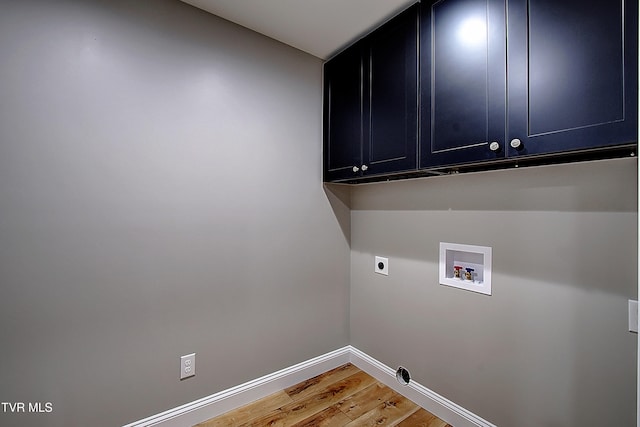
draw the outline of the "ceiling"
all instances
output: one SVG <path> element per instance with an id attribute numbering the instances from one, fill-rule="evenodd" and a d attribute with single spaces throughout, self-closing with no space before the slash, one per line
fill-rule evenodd
<path id="1" fill-rule="evenodd" d="M 322 59 L 326 59 L 416 1 L 417 0 L 181 0 L 187 3 L 318 57 Z"/>

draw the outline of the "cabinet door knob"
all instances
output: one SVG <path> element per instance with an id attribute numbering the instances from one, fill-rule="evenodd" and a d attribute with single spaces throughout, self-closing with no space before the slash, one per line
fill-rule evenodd
<path id="1" fill-rule="evenodd" d="M 368 170 L 368 166 L 366 165 L 362 165 L 362 171 L 366 171 Z"/>
<path id="2" fill-rule="evenodd" d="M 489 144 L 489 149 L 494 152 L 499 152 L 500 150 L 500 145 L 498 142 L 494 141 Z"/>
<path id="3" fill-rule="evenodd" d="M 353 166 L 352 171 L 355 173 L 359 171 L 360 170 L 357 166 Z"/>
<path id="4" fill-rule="evenodd" d="M 518 150 L 520 150 L 524 148 L 524 146 L 521 140 L 517 138 L 510 140 L 510 146 L 515 149 Z"/>

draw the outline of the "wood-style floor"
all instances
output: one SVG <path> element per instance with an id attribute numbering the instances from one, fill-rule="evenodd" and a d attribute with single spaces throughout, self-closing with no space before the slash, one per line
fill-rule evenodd
<path id="1" fill-rule="evenodd" d="M 423 427 L 452 427 L 351 364 L 347 364 L 320 375 L 200 424 L 196 427 L 232 427 L 248 426 L 311 427 L 376 426 Z"/>

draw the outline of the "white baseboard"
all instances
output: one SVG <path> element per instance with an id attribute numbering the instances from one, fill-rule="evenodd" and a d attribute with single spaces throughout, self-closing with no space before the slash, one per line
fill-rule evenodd
<path id="1" fill-rule="evenodd" d="M 251 381 L 214 394 L 209 396 L 127 425 L 123 427 L 179 427 L 192 426 L 229 411 L 291 386 L 349 362 L 350 346 L 342 348 Z"/>
<path id="2" fill-rule="evenodd" d="M 357 367 L 425 409 L 444 421 L 456 427 L 496 427 L 496 426 L 420 384 L 412 380 L 407 385 L 403 385 L 398 382 L 396 378 L 396 370 L 389 367 L 357 349 L 350 346 L 350 361 Z"/>
<path id="3" fill-rule="evenodd" d="M 412 380 L 405 386 L 397 382 L 394 370 L 350 345 L 334 351 L 212 395 L 127 425 L 123 427 L 178 427 L 191 426 L 222 414 L 230 410 L 262 398 L 349 362 L 440 418 L 456 427 L 497 427 L 492 424 Z"/>

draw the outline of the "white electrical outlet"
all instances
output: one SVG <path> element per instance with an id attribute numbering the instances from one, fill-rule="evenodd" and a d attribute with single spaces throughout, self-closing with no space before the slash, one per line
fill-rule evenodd
<path id="1" fill-rule="evenodd" d="M 374 272 L 380 274 L 384 275 L 388 275 L 388 265 L 389 263 L 388 258 L 377 256 L 375 256 L 375 261 Z"/>
<path id="2" fill-rule="evenodd" d="M 629 318 L 628 323 L 629 323 L 628 327 L 630 332 L 638 332 L 638 300 L 629 300 L 628 303 Z"/>
<path id="3" fill-rule="evenodd" d="M 191 377 L 195 375 L 195 353 L 192 354 L 181 356 L 180 361 L 180 380 L 185 379 Z"/>

